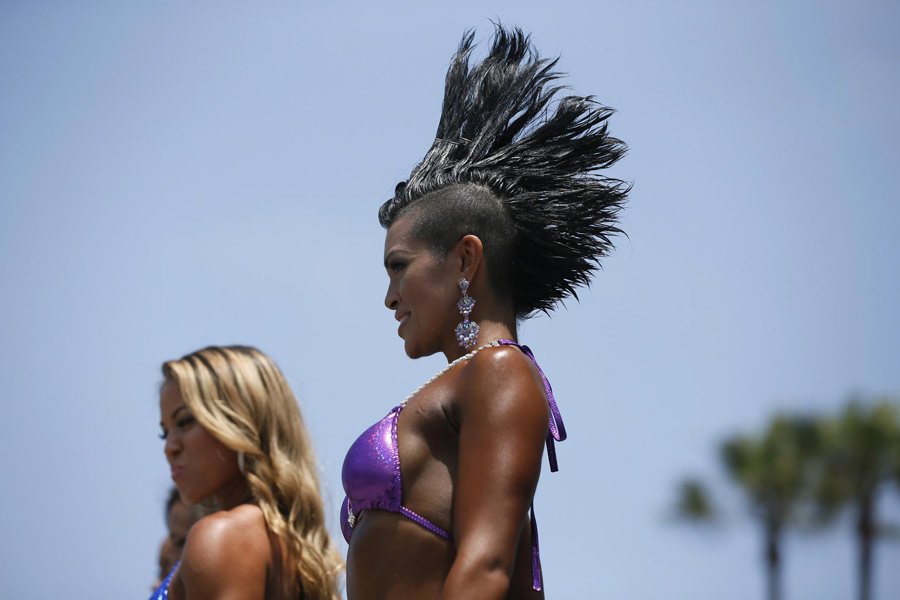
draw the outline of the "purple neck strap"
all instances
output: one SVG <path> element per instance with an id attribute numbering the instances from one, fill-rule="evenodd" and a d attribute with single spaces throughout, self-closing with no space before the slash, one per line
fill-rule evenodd
<path id="1" fill-rule="evenodd" d="M 551 414 L 549 425 L 549 430 L 546 442 L 550 467 L 552 473 L 558 471 L 558 466 L 554 441 L 564 441 L 567 437 L 567 435 L 560 411 L 559 410 L 553 394 L 551 386 L 548 380 L 529 347 L 525 345 L 521 345 L 512 340 L 502 339 L 497 341 L 502 345 L 513 345 L 517 347 L 527 356 L 531 359 L 538 371 L 543 382 Z"/>
<path id="2" fill-rule="evenodd" d="M 566 430 L 549 382 L 529 347 L 521 345 L 512 340 L 502 339 L 498 341 L 500 345 L 512 345 L 517 347 L 532 360 L 540 375 L 544 386 L 551 415 L 546 443 L 551 472 L 559 471 L 555 449 L 555 441 L 564 441 L 567 437 Z M 533 587 L 534 591 L 540 591 L 542 587 L 542 579 L 539 548 L 538 532 L 533 502 L 531 508 L 531 532 Z"/>

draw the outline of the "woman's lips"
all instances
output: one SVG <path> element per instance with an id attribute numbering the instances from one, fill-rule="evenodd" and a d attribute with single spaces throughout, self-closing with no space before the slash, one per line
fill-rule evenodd
<path id="1" fill-rule="evenodd" d="M 184 467 L 180 466 L 176 466 L 171 468 L 171 478 L 174 480 L 178 478 L 184 470 Z"/>
<path id="2" fill-rule="evenodd" d="M 400 331 L 405 323 L 408 321 L 410 314 L 408 313 L 404 313 L 406 314 L 396 316 L 399 322 L 400 320 L 400 323 L 398 327 L 398 336 L 400 333 Z"/>

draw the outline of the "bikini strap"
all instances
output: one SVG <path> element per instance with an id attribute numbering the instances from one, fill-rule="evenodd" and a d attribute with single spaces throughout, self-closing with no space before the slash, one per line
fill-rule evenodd
<path id="1" fill-rule="evenodd" d="M 428 519 L 401 505 L 399 508 L 399 512 L 408 518 L 442 538 L 453 541 L 453 536 L 448 532 L 444 530 L 430 521 Z"/>
<path id="2" fill-rule="evenodd" d="M 564 441 L 567 437 L 566 430 L 549 382 L 546 376 L 528 346 L 521 345 L 511 340 L 501 339 L 498 344 L 516 346 L 533 362 L 539 373 L 543 382 L 551 415 L 546 443 L 551 472 L 559 471 L 555 449 L 555 441 Z M 533 501 L 530 510 L 533 589 L 540 592 L 542 588 L 542 572 L 540 560 L 538 530 Z"/>
<path id="3" fill-rule="evenodd" d="M 558 471 L 558 466 L 555 448 L 555 441 L 564 441 L 567 437 L 567 435 L 560 411 L 555 400 L 551 386 L 546 376 L 538 363 L 529 347 L 525 345 L 521 345 L 512 340 L 504 339 L 498 340 L 500 345 L 512 345 L 518 347 L 525 355 L 529 357 L 537 369 L 543 382 L 551 415 L 546 443 L 549 464 L 552 472 Z"/>
<path id="4" fill-rule="evenodd" d="M 540 559 L 538 532 L 536 518 L 534 508 L 534 504 L 532 501 L 530 518 L 531 522 L 531 546 L 532 562 L 533 584 L 533 590 L 537 591 L 541 591 L 542 587 L 542 573 Z"/>

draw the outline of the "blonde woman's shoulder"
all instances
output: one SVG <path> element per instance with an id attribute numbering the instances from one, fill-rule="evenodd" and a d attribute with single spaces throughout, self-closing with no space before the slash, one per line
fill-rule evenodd
<path id="1" fill-rule="evenodd" d="M 270 550 L 264 517 L 260 508 L 251 504 L 246 504 L 227 511 L 220 511 L 203 518 L 193 525 L 188 535 L 179 572 L 187 598 L 217 598 L 250 599 L 263 597 Z"/>

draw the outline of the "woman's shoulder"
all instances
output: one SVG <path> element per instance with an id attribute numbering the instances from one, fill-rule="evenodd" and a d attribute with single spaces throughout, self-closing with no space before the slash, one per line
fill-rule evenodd
<path id="1" fill-rule="evenodd" d="M 533 361 L 518 348 L 510 344 L 494 348 L 486 348 L 475 355 L 461 371 L 458 383 L 460 392 L 459 397 L 462 403 L 501 412 L 511 411 L 532 413 L 537 419 L 546 420 L 548 413 L 547 401 L 541 376 Z"/>
<path id="2" fill-rule="evenodd" d="M 230 510 L 217 511 L 197 521 L 190 530 L 186 543 L 199 547 L 221 542 L 252 545 L 256 542 L 267 548 L 266 523 L 262 511 L 258 506 L 249 503 L 240 505 Z"/>
<path id="3" fill-rule="evenodd" d="M 260 508 L 251 504 L 245 504 L 230 510 L 216 512 L 201 519 L 193 525 L 187 537 L 180 570 L 182 579 L 187 587 L 199 593 L 199 597 L 214 596 L 214 589 L 232 589 L 236 587 L 256 587 L 265 578 L 270 552 L 265 520 Z"/>
<path id="4" fill-rule="evenodd" d="M 523 351 L 516 346 L 510 344 L 482 349 L 470 359 L 462 370 L 462 382 L 473 384 L 483 384 L 482 379 L 502 380 L 504 385 L 517 387 L 532 388 L 542 393 L 543 387 L 539 372 L 534 363 Z"/>

